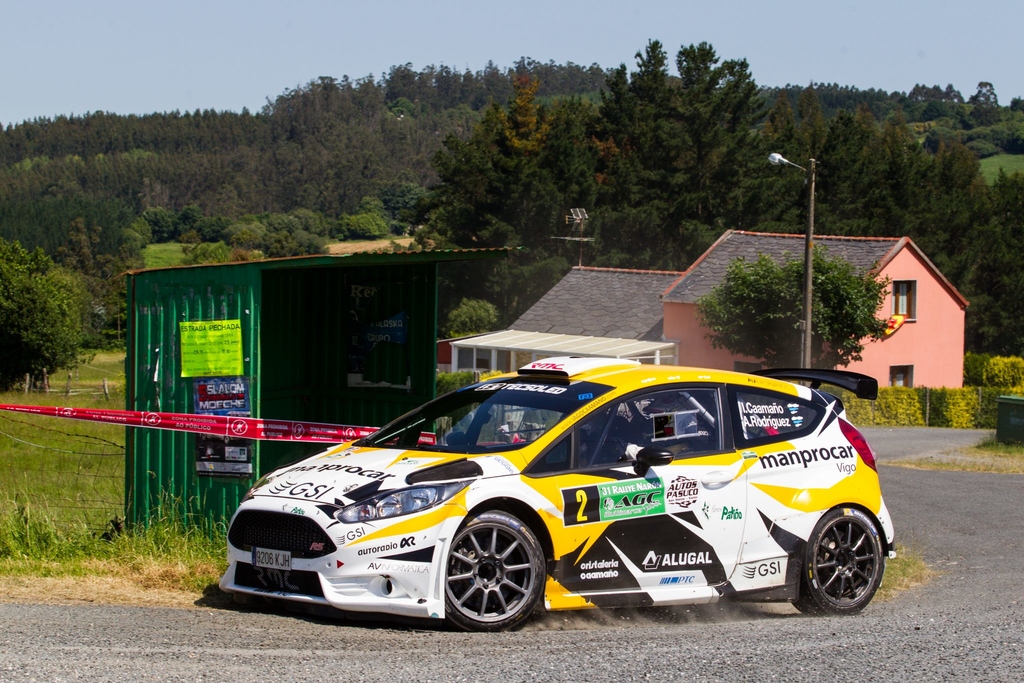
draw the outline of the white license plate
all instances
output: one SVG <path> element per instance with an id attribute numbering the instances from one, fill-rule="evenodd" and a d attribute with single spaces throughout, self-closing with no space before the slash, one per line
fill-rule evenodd
<path id="1" fill-rule="evenodd" d="M 283 570 L 291 570 L 291 554 L 289 551 L 255 548 L 252 549 L 252 565 L 255 567 L 269 568 Z"/>

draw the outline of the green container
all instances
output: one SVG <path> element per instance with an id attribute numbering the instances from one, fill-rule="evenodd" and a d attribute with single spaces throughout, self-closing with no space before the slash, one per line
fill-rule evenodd
<path id="1" fill-rule="evenodd" d="M 129 317 L 126 362 L 126 406 L 127 410 L 190 414 L 204 411 L 196 399 L 201 393 L 184 354 L 209 354 L 214 343 L 188 343 L 179 324 L 231 320 L 222 327 L 241 328 L 241 339 L 223 343 L 237 370 L 209 372 L 214 378 L 241 378 L 247 387 L 248 414 L 252 417 L 377 427 L 435 397 L 438 264 L 446 262 L 506 257 L 508 249 L 349 254 L 137 271 L 129 273 L 127 284 Z M 146 526 L 159 516 L 176 516 L 191 524 L 224 524 L 258 476 L 326 447 L 316 443 L 275 441 L 237 442 L 185 432 L 128 427 L 126 437 L 125 480 L 125 516 L 129 523 Z"/>
<path id="2" fill-rule="evenodd" d="M 996 433 L 997 441 L 1005 443 L 1013 442 L 1024 443 L 1024 397 L 1016 396 L 998 396 L 997 400 L 997 420 Z"/>

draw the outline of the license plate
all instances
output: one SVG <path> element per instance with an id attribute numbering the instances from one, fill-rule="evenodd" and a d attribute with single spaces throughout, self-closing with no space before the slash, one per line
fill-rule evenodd
<path id="1" fill-rule="evenodd" d="M 255 548 L 252 549 L 252 565 L 255 567 L 269 568 L 283 570 L 291 570 L 291 554 L 289 551 Z"/>

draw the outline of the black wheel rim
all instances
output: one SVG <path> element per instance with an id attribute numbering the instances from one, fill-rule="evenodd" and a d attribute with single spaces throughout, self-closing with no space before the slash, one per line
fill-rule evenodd
<path id="1" fill-rule="evenodd" d="M 466 618 L 478 622 L 492 623 L 512 618 L 524 609 L 538 579 L 534 569 L 526 537 L 519 531 L 500 524 L 486 523 L 464 528 L 455 539 L 448 557 L 446 589 L 452 607 Z"/>
<path id="2" fill-rule="evenodd" d="M 871 593 L 879 565 L 878 550 L 870 529 L 866 528 L 863 523 L 855 518 L 840 518 L 832 522 L 822 533 L 816 550 L 813 570 L 815 579 L 823 597 L 834 605 L 842 607 L 854 606 Z"/>

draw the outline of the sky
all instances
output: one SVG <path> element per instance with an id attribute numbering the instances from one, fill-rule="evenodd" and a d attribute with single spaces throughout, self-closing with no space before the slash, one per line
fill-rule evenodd
<path id="1" fill-rule="evenodd" d="M 255 112 L 279 94 L 321 77 L 378 78 L 393 66 L 408 63 L 417 71 L 428 65 L 480 71 L 489 61 L 506 68 L 523 56 L 542 62 L 635 66 L 635 55 L 653 38 L 664 44 L 674 70 L 674 56 L 681 46 L 708 41 L 722 59 L 746 59 L 756 83 L 767 87 L 816 82 L 907 92 L 916 84 L 955 86 L 967 99 L 982 80 L 992 83 L 1002 105 L 1024 95 L 1024 71 L 1020 64 L 1020 31 L 1024 23 L 1024 3 L 1019 0 L 976 0 L 971 4 L 946 0 L 724 0 L 536 1 L 391 0 L 352 2 L 345 0 L 178 0 L 160 3 L 144 0 L 51 0 L 44 2 L 0 0 L 3 36 L 0 46 L 0 125 L 35 119 L 103 111 L 122 115 L 203 109 Z"/>

